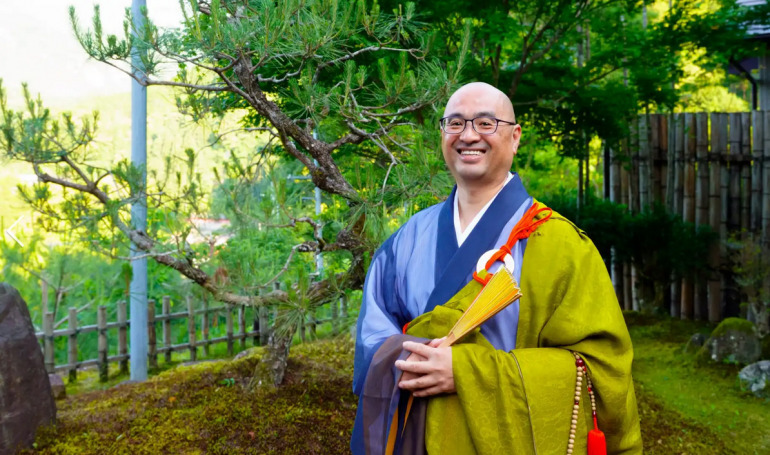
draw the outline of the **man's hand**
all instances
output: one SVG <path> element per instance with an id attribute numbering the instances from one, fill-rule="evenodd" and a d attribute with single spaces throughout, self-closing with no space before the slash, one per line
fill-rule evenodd
<path id="1" fill-rule="evenodd" d="M 446 393 L 456 393 L 452 367 L 452 357 L 451 348 L 437 348 L 442 339 L 431 340 L 428 345 L 408 341 L 403 343 L 403 348 L 412 353 L 406 360 L 397 360 L 395 366 L 404 372 L 399 384 L 400 388 L 411 391 L 415 397 L 426 397 Z"/>

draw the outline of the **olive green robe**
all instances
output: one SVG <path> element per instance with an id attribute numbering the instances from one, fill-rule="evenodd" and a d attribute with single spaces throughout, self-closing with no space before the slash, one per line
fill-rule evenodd
<path id="1" fill-rule="evenodd" d="M 606 434 L 608 454 L 634 454 L 642 452 L 641 434 L 631 373 L 632 347 L 628 332 L 603 260 L 589 238 L 570 222 L 554 212 L 550 220 L 539 227 L 528 239 L 522 266 L 519 322 L 515 349 L 509 352 L 494 349 L 477 330 L 452 347 L 453 371 L 457 393 L 429 399 L 426 421 L 426 447 L 429 454 L 566 454 L 575 393 L 576 367 L 572 351 L 579 353 L 586 362 L 595 389 L 599 427 Z M 408 335 L 437 339 L 447 334 L 461 313 L 477 295 L 482 286 L 473 281 L 445 304 L 417 318 L 409 324 Z M 593 428 L 590 401 L 584 380 L 574 453 L 586 453 L 587 432 Z"/>

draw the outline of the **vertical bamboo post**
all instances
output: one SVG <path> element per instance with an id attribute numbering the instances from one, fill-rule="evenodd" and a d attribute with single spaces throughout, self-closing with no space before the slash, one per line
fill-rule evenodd
<path id="1" fill-rule="evenodd" d="M 604 167 L 609 169 L 609 175 L 604 178 L 609 179 L 610 183 L 609 188 L 609 200 L 616 204 L 620 204 L 621 194 L 621 190 L 620 163 L 617 154 L 617 150 L 613 147 L 608 146 L 609 158 L 609 166 Z M 623 288 L 623 271 L 622 264 L 618 258 L 616 249 L 612 247 L 611 254 L 611 261 L 612 265 L 611 272 L 611 276 L 617 298 L 621 308 L 625 308 Z"/>
<path id="2" fill-rule="evenodd" d="M 639 194 L 640 180 L 640 161 L 641 161 L 639 149 L 639 118 L 637 117 L 636 121 L 632 123 L 630 127 L 631 133 L 631 137 L 628 145 L 632 159 L 629 177 L 629 192 L 628 207 L 632 214 L 638 213 L 640 209 L 640 198 Z"/>
<path id="3" fill-rule="evenodd" d="M 232 307 L 228 305 L 226 309 L 226 325 L 227 347 L 227 352 L 229 356 L 232 356 L 234 352 L 233 324 L 233 316 Z"/>
<path id="4" fill-rule="evenodd" d="M 240 344 L 241 348 L 245 348 L 246 344 L 246 310 L 245 305 L 239 305 L 238 309 L 239 331 Z"/>
<path id="5" fill-rule="evenodd" d="M 762 245 L 766 248 L 770 248 L 770 115 L 766 110 L 763 120 L 763 150 L 762 173 L 763 186 L 762 191 L 762 210 L 761 233 Z"/>
<path id="6" fill-rule="evenodd" d="M 650 166 L 651 156 L 649 136 L 649 118 L 646 114 L 639 117 L 639 210 L 640 212 L 650 207 L 652 199 L 651 194 L 651 183 L 652 183 Z"/>
<path id="7" fill-rule="evenodd" d="M 669 172 L 673 178 L 672 189 L 672 201 L 671 209 L 673 213 L 680 217 L 683 217 L 684 159 L 685 125 L 683 113 L 673 114 L 673 121 L 671 125 L 671 130 L 673 130 L 670 135 L 673 142 L 669 147 L 672 152 L 673 159 L 669 166 Z M 681 279 L 677 279 L 672 282 L 671 289 L 671 298 L 670 315 L 677 318 L 681 317 L 682 299 L 682 288 L 683 284 Z"/>
<path id="8" fill-rule="evenodd" d="M 751 171 L 750 167 L 751 153 L 751 136 L 750 132 L 751 126 L 751 115 L 748 111 L 740 114 L 741 130 L 741 148 L 740 171 L 741 186 L 740 195 L 740 202 L 741 210 L 740 221 L 741 229 L 750 230 L 751 228 L 750 222 L 751 200 Z"/>
<path id="9" fill-rule="evenodd" d="M 709 182 L 708 143 L 708 113 L 698 113 L 696 116 L 696 170 L 697 178 L 696 183 L 695 220 L 696 230 L 708 223 Z M 697 277 L 694 282 L 693 305 L 693 315 L 695 319 L 704 320 L 707 318 L 707 288 L 704 280 Z"/>
<path id="10" fill-rule="evenodd" d="M 630 170 L 633 170 L 633 159 L 629 159 L 629 164 L 620 166 L 620 201 L 630 209 L 631 191 L 630 187 L 631 179 Z M 622 264 L 623 272 L 623 289 L 623 309 L 627 310 L 631 310 L 633 305 L 631 295 L 631 281 L 630 264 L 626 262 Z M 621 149 L 626 157 L 630 157 L 628 145 L 628 139 L 621 140 Z"/>
<path id="11" fill-rule="evenodd" d="M 210 336 L 209 332 L 210 328 L 210 322 L 209 303 L 208 299 L 204 293 L 203 298 L 203 312 L 201 316 L 202 324 L 203 351 L 205 357 L 209 357 L 210 353 L 210 349 L 209 342 Z"/>
<path id="12" fill-rule="evenodd" d="M 720 188 L 721 184 L 721 165 L 720 158 L 725 152 L 723 145 L 726 141 L 727 133 L 727 126 L 725 114 L 711 114 L 711 140 L 712 148 L 710 156 L 709 201 L 709 225 L 714 232 L 719 232 L 720 228 L 721 202 Z M 722 282 L 718 271 L 721 258 L 721 242 L 717 242 L 709 248 L 709 266 L 711 270 L 708 280 L 708 310 L 709 320 L 713 322 L 715 317 L 721 314 L 722 290 Z"/>
<path id="13" fill-rule="evenodd" d="M 333 300 L 330 304 L 331 313 L 332 327 L 332 332 L 334 336 L 339 335 L 339 302 Z"/>
<path id="14" fill-rule="evenodd" d="M 158 368 L 157 346 L 155 317 L 156 313 L 155 303 L 156 303 L 154 299 L 148 299 L 147 311 L 148 313 L 147 319 L 148 341 L 148 358 L 149 368 L 154 369 Z"/>
<path id="15" fill-rule="evenodd" d="M 70 333 L 68 337 L 68 364 L 69 382 L 77 382 L 77 363 L 78 359 L 77 338 L 78 330 L 77 309 L 70 306 L 68 314 L 68 329 Z"/>
<path id="16" fill-rule="evenodd" d="M 171 325 L 170 313 L 171 314 L 170 296 L 163 296 L 162 301 L 162 311 L 165 318 L 163 321 L 163 341 L 165 350 L 164 357 L 165 363 L 171 362 L 172 357 L 171 346 L 172 348 Z"/>
<path id="17" fill-rule="evenodd" d="M 685 156 L 684 173 L 683 204 L 683 216 L 684 220 L 690 223 L 694 223 L 695 219 L 695 201 L 694 197 L 695 187 L 695 170 L 694 163 L 696 144 L 695 117 L 691 114 L 685 114 L 685 124 L 686 132 L 684 138 L 684 152 Z M 680 315 L 681 319 L 692 319 L 694 312 L 694 283 L 692 277 L 687 277 L 683 280 L 682 289 L 682 295 Z"/>
<path id="18" fill-rule="evenodd" d="M 119 369 L 121 375 L 128 374 L 128 346 L 127 333 L 128 327 L 126 303 L 125 301 L 119 301 L 117 306 L 118 326 L 118 355 L 120 356 Z"/>
<path id="19" fill-rule="evenodd" d="M 651 208 L 656 203 L 664 200 L 665 194 L 663 187 L 665 183 L 661 178 L 662 168 L 661 158 L 662 146 L 665 136 L 662 135 L 665 129 L 665 117 L 660 114 L 650 115 L 650 123 L 649 127 L 650 135 L 650 163 L 649 167 L 650 175 L 650 190 L 649 199 Z"/>
<path id="20" fill-rule="evenodd" d="M 675 137 L 676 133 L 676 121 L 675 114 L 671 113 L 668 117 L 666 123 L 666 163 L 667 163 L 665 175 L 666 184 L 665 205 L 670 213 L 677 213 L 674 209 L 675 203 L 676 181 L 676 170 L 677 166 Z"/>
<path id="21" fill-rule="evenodd" d="M 269 329 L 268 330 L 269 309 L 263 305 L 258 308 L 259 334 L 259 341 L 260 345 L 264 346 L 268 343 Z"/>
<path id="22" fill-rule="evenodd" d="M 760 232 L 762 224 L 762 183 L 763 177 L 762 173 L 763 149 L 763 123 L 764 111 L 752 111 L 752 129 L 753 133 L 752 148 L 752 167 L 751 190 L 751 213 L 750 230 L 755 233 Z"/>
<path id="23" fill-rule="evenodd" d="M 194 304 L 192 300 L 187 295 L 186 297 L 188 313 L 188 342 L 190 357 L 190 361 L 197 361 L 197 346 L 195 317 Z"/>
<path id="24" fill-rule="evenodd" d="M 738 231 L 740 228 L 740 166 L 739 162 L 741 151 L 741 117 L 739 113 L 731 113 L 729 116 L 730 125 L 729 140 L 730 152 L 729 175 L 729 196 L 728 231 Z"/>
<path id="25" fill-rule="evenodd" d="M 341 312 L 343 320 L 344 321 L 346 321 L 348 317 L 348 298 L 347 294 L 343 294 L 340 301 L 341 305 Z"/>
<path id="26" fill-rule="evenodd" d="M 98 352 L 98 362 L 99 378 L 100 382 L 106 382 L 108 379 L 108 350 L 107 327 L 107 321 L 106 306 L 100 305 L 97 309 L 97 332 L 98 340 L 97 344 Z"/>
<path id="27" fill-rule="evenodd" d="M 44 360 L 46 372 L 50 374 L 55 373 L 54 336 L 53 334 L 54 328 L 54 315 L 50 312 L 45 312 L 43 320 L 44 342 Z"/>

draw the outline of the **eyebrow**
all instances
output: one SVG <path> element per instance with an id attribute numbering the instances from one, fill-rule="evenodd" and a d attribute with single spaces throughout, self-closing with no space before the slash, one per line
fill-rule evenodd
<path id="1" fill-rule="evenodd" d="M 483 111 L 481 112 L 476 112 L 473 116 L 473 118 L 480 117 L 495 117 L 495 112 Z M 461 114 L 457 113 L 450 113 L 445 116 L 448 117 L 463 117 Z"/>

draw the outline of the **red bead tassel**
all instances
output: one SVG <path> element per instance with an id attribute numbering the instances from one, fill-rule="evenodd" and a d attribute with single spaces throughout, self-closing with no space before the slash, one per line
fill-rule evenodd
<path id="1" fill-rule="evenodd" d="M 605 435 L 598 427 L 598 426 L 595 414 L 593 417 L 594 425 L 594 429 L 590 430 L 588 434 L 587 445 L 587 455 L 607 455 L 606 442 Z"/>

